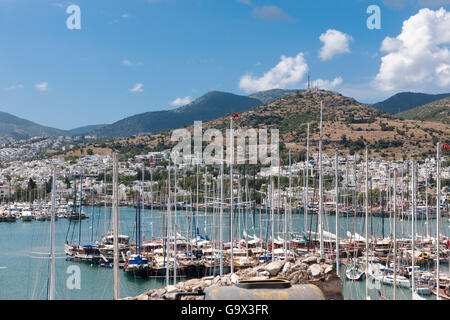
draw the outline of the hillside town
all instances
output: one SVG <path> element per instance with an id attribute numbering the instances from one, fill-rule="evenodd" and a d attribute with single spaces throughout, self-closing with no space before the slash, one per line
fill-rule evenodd
<path id="1" fill-rule="evenodd" d="M 104 202 L 103 194 L 112 181 L 105 181 L 105 173 L 110 175 L 112 165 L 111 155 L 100 155 L 94 154 L 77 157 L 60 157 L 3 162 L 0 172 L 0 198 L 5 202 L 8 198 L 17 201 L 30 200 L 29 187 L 30 179 L 34 182 L 39 195 L 42 200 L 48 199 L 51 194 L 46 193 L 46 184 L 51 178 L 53 165 L 56 166 L 59 178 L 56 185 L 58 196 L 67 200 L 72 199 L 74 194 L 73 183 L 67 183 L 83 175 L 83 197 L 91 199 L 93 193 L 97 202 Z M 128 159 L 123 159 L 119 163 L 119 173 L 121 182 L 119 186 L 120 201 L 124 204 L 131 204 L 134 199 L 131 195 L 138 191 L 144 182 L 144 201 L 150 202 L 152 198 L 151 189 L 151 182 L 154 186 L 158 181 L 142 181 L 141 174 L 144 165 L 146 171 L 166 170 L 166 166 L 170 159 L 170 149 L 160 152 L 151 152 Z M 408 174 L 408 166 L 402 161 L 391 161 L 376 159 L 369 159 L 370 188 L 382 192 L 388 191 L 388 186 L 392 186 L 392 173 L 395 168 L 401 181 L 397 188 L 401 192 L 400 185 L 404 180 L 404 190 L 408 191 L 408 184 L 411 178 Z M 311 155 L 309 164 L 304 161 L 297 162 L 279 167 L 262 167 L 255 173 L 255 177 L 264 181 L 268 181 L 269 177 L 297 177 L 301 179 L 308 171 L 311 178 L 317 174 L 318 152 Z M 359 194 L 365 191 L 363 179 L 365 164 L 361 155 L 356 154 L 348 157 L 338 156 L 339 165 L 338 172 L 342 177 L 343 185 L 350 189 L 356 189 Z M 432 182 L 436 172 L 436 160 L 432 158 L 418 163 L 418 182 L 424 189 L 426 176 Z M 450 161 L 442 161 L 441 168 L 441 190 L 443 203 L 448 203 L 448 199 L 450 179 Z M 195 168 L 198 163 L 201 179 L 205 179 L 205 162 L 194 157 L 189 167 L 183 164 L 177 165 L 180 174 L 190 171 L 195 172 Z M 334 176 L 335 156 L 324 153 L 322 159 L 324 177 Z M 294 193 L 297 201 L 303 202 L 304 185 L 296 185 L 290 189 L 283 185 L 280 191 L 282 198 Z M 325 187 L 325 201 L 333 202 L 334 197 L 333 186 Z M 193 190 L 184 190 L 179 186 L 179 195 L 194 195 Z M 429 195 L 436 194 L 430 182 L 428 191 Z M 423 193 L 418 200 L 423 203 L 425 199 Z M 312 197 L 314 191 L 311 187 L 309 191 Z M 239 175 L 236 170 L 234 174 L 238 179 Z M 253 170 L 248 164 L 251 175 Z M 44 140 L 40 143 L 49 143 Z"/>

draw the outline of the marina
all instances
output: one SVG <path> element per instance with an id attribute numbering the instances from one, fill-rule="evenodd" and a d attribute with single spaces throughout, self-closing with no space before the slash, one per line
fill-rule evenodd
<path id="1" fill-rule="evenodd" d="M 434 294 L 439 299 L 447 299 L 450 286 L 450 275 L 448 271 L 450 246 L 448 208 L 446 201 L 441 201 L 440 145 L 437 143 L 436 196 L 434 208 L 429 200 L 427 163 L 424 185 L 425 203 L 418 209 L 419 193 L 417 167 L 415 160 L 390 164 L 387 169 L 387 192 L 377 194 L 372 191 L 372 175 L 369 183 L 369 161 L 367 148 L 359 172 L 354 160 L 353 181 L 349 180 L 348 162 L 344 162 L 345 171 L 340 171 L 338 152 L 335 152 L 335 162 L 328 162 L 328 170 L 335 175 L 324 176 L 322 142 L 320 138 L 317 162 L 304 161 L 303 180 L 294 179 L 290 151 L 288 165 L 284 167 L 288 184 L 281 188 L 281 164 L 277 174 L 267 176 L 265 187 L 257 190 L 255 185 L 256 171 L 251 176 L 246 173 L 246 165 L 234 169 L 234 158 L 230 159 L 228 180 L 224 170 L 224 161 L 218 166 L 204 166 L 201 173 L 199 161 L 188 170 L 182 170 L 169 162 L 165 168 L 166 174 L 155 187 L 151 170 L 149 198 L 145 198 L 145 161 L 141 165 L 141 178 L 136 186 L 136 192 L 126 200 L 135 206 L 121 209 L 119 198 L 119 167 L 116 153 L 112 157 L 112 175 L 109 195 L 105 169 L 103 194 L 95 196 L 94 192 L 83 188 L 83 182 L 87 182 L 81 173 L 72 180 L 72 198 L 57 198 L 56 165 L 52 169 L 51 202 L 46 196 L 35 198 L 32 203 L 8 202 L 1 207 L 2 225 L 30 225 L 50 221 L 49 266 L 46 297 L 50 300 L 56 298 L 55 279 L 57 258 L 63 258 L 69 269 L 82 264 L 105 273 L 113 269 L 113 299 L 120 299 L 120 274 L 126 278 L 125 282 L 151 279 L 167 287 L 176 285 L 182 279 L 195 279 L 222 276 L 229 273 L 236 278 L 240 271 L 270 265 L 303 259 L 299 267 L 310 261 L 326 262 L 321 272 L 317 264 L 308 268 L 313 276 L 334 271 L 327 266 L 334 266 L 336 275 L 351 287 L 345 298 L 353 299 L 352 292 L 360 299 L 372 299 L 370 291 L 376 288 L 378 297 L 386 300 L 391 295 L 381 293 L 381 285 L 393 287 L 393 299 L 397 301 L 401 290 L 410 291 L 413 299 L 426 299 Z M 56 227 L 60 220 L 66 226 L 63 252 L 58 252 L 60 241 L 55 232 L 62 235 L 64 231 Z M 46 260 L 46 251 L 35 251 L 31 242 L 30 258 Z M 182 188 L 188 175 L 193 175 L 195 189 Z M 76 286 L 79 291 L 81 280 L 78 273 Z M 364 281 L 364 292 L 360 286 L 353 284 Z M 35 286 L 31 298 L 37 294 Z M 6 270 L 14 270 L 6 264 Z M 103 205 L 97 201 L 102 197 Z"/>
<path id="2" fill-rule="evenodd" d="M 0 208 L 2 225 L 39 227 L 41 223 L 50 221 L 49 253 L 32 248 L 49 237 L 31 240 L 29 255 L 34 268 L 33 259 L 48 260 L 46 299 L 56 299 L 55 277 L 58 259 L 63 259 L 68 269 L 78 270 L 76 288 L 81 291 L 80 264 L 99 273 L 113 274 L 113 299 L 122 297 L 120 283 L 147 283 L 146 291 L 153 285 L 175 286 L 183 279 L 203 279 L 231 274 L 236 279 L 238 273 L 255 268 L 301 261 L 298 267 L 308 269 L 313 276 L 335 271 L 337 277 L 347 283 L 348 292 L 341 295 L 349 299 L 371 299 L 375 287 L 378 298 L 389 299 L 391 293 L 381 293 L 381 286 L 393 287 L 392 299 L 399 299 L 403 291 L 410 292 L 413 299 L 426 299 L 434 295 L 439 299 L 448 299 L 450 276 L 448 272 L 450 245 L 447 195 L 441 201 L 441 145 L 437 143 L 435 202 L 430 202 L 428 162 L 425 162 L 425 177 L 421 182 L 424 188 L 419 188 L 418 166 L 415 160 L 387 164 L 385 177 L 386 191 L 372 187 L 373 177 L 380 179 L 374 170 L 369 174 L 368 148 L 358 170 L 355 156 L 353 160 L 352 181 L 349 175 L 347 159 L 340 163 L 337 150 L 333 161 L 323 164 L 322 141 L 320 136 L 318 154 L 314 161 L 308 161 L 309 149 L 302 170 L 294 171 L 290 151 L 287 165 L 278 166 L 278 172 L 264 177 L 260 172 L 258 176 L 262 184 L 256 189 L 256 170 L 249 174 L 246 165 L 234 166 L 234 159 L 230 159 L 227 178 L 224 159 L 220 165 L 201 165 L 199 160 L 189 168 L 159 163 L 160 178 L 156 184 L 150 171 L 150 191 L 145 191 L 146 163 L 142 162 L 134 191 L 125 200 L 132 207 L 121 207 L 119 197 L 119 163 L 116 153 L 112 155 L 112 173 L 108 187 L 106 167 L 103 173 L 102 194 L 82 186 L 89 181 L 81 171 L 65 184 L 71 186 L 72 196 L 58 197 L 56 164 L 52 167 L 51 196 L 39 193 L 32 202 L 5 202 Z M 316 264 L 309 267 L 304 262 L 321 261 L 321 272 Z M 31 298 L 36 298 L 40 287 L 35 285 Z M 15 272 L 7 264 L 3 273 Z M 191 177 L 190 188 L 184 182 Z M 91 284 L 98 283 L 98 279 L 92 279 Z M 63 242 L 63 251 L 57 250 Z"/>
<path id="3" fill-rule="evenodd" d="M 12 305 L 12 300 L 81 300 L 83 312 L 86 300 L 145 301 L 143 315 L 163 310 L 165 318 L 262 316 L 275 319 L 291 309 L 297 316 L 309 311 L 335 314 L 335 308 L 313 307 L 312 300 L 388 301 L 411 300 L 445 301 L 450 301 L 450 0 L 384 0 L 374 4 L 364 1 L 134 0 L 103 3 L 98 1 L 0 1 L 2 41 L 7 45 L 1 50 L 0 107 L 0 300 Z M 156 307 L 157 301 L 185 300 Z M 189 303 L 203 300 L 201 308 Z"/>
<path id="4" fill-rule="evenodd" d="M 14 223 L 0 223 L 0 230 L 2 249 L 0 254 L 1 258 L 0 279 L 10 290 L 0 290 L 0 299 L 46 299 L 47 268 L 48 260 L 42 259 L 48 250 L 48 234 L 50 221 L 41 222 L 37 221 L 27 222 L 18 220 Z M 57 254 L 55 278 L 56 292 L 56 299 L 112 299 L 112 269 L 103 267 L 99 264 L 82 262 L 66 261 L 64 241 L 70 221 L 66 219 L 57 219 L 56 224 L 56 250 Z M 124 271 L 120 270 L 120 288 L 123 296 L 135 296 L 150 289 L 165 286 L 165 276 L 150 276 L 146 279 L 127 275 Z M 364 299 L 364 278 L 359 281 L 349 281 L 345 275 L 345 265 L 350 263 L 343 258 L 341 268 L 341 275 L 344 285 L 344 297 L 350 299 Z M 123 233 L 132 235 L 135 228 L 134 223 L 136 210 L 132 207 L 125 207 L 120 209 L 121 217 L 120 227 Z M 67 289 L 66 282 L 70 275 L 67 271 L 72 264 L 78 266 L 81 271 L 81 288 L 72 290 Z M 162 223 L 164 212 L 155 209 L 153 219 L 153 235 L 156 239 L 160 239 L 162 229 L 155 226 Z M 143 218 L 143 234 L 151 240 L 152 234 L 152 228 L 150 211 Z M 293 224 L 295 232 L 302 233 L 304 224 L 304 214 L 293 215 Z M 90 220 L 83 220 L 82 244 L 90 242 Z M 435 263 L 424 260 L 420 269 L 424 276 L 428 274 L 432 277 Z M 411 293 L 409 287 L 399 285 L 398 292 L 398 299 L 411 299 Z M 382 218 L 374 217 L 372 221 L 373 225 L 374 235 L 379 236 L 382 231 Z M 181 211 L 179 215 L 180 230 L 188 227 L 189 213 Z M 347 234 L 348 216 L 340 215 L 339 220 L 341 234 Z M 383 283 L 379 286 L 384 296 L 392 298 L 392 285 Z M 102 226 L 104 222 L 102 214 L 95 207 L 94 211 L 95 225 Z M 355 217 L 355 231 L 362 233 L 364 222 L 363 218 Z M 213 213 L 209 211 L 206 216 L 207 229 L 210 233 Z M 441 273 L 448 274 L 448 261 L 441 260 Z M 334 231 L 334 216 L 328 216 L 329 229 Z M 196 275 L 186 276 L 178 273 L 179 281 L 184 281 Z M 417 222 L 419 230 L 425 230 L 425 221 L 421 220 Z M 228 241 L 229 228 L 224 226 L 224 240 Z M 371 290 L 371 295 L 374 299 L 378 298 L 376 290 Z M 101 234 L 98 229 L 94 234 L 96 238 L 100 240 Z M 203 225 L 205 216 L 201 215 L 198 222 Z M 256 229 L 258 234 L 260 228 L 258 219 L 256 219 Z M 443 222 L 443 227 L 450 228 L 448 220 Z M 434 299 L 432 294 L 422 295 L 428 299 Z M 90 218 L 92 208 L 86 208 L 87 214 Z M 224 219 L 229 219 L 229 213 L 225 213 Z M 135 240 L 130 236 L 130 244 Z M 203 254 L 208 254 L 206 249 Z"/>

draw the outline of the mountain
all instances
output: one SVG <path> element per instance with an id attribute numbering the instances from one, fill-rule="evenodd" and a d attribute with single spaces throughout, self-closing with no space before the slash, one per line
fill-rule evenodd
<path id="1" fill-rule="evenodd" d="M 286 95 L 290 94 L 295 93 L 298 91 L 305 91 L 303 90 L 293 90 L 275 89 L 271 89 L 273 90 L 262 91 L 249 95 L 249 97 L 254 98 L 260 100 L 263 104 L 272 102 L 273 101 Z"/>
<path id="2" fill-rule="evenodd" d="M 72 136 L 83 135 L 88 133 L 94 130 L 98 130 L 108 125 L 106 124 L 99 124 L 97 125 L 89 125 L 76 128 L 69 130 L 66 131 L 66 135 Z"/>
<path id="3" fill-rule="evenodd" d="M 217 91 L 212 91 L 186 105 L 173 110 L 148 112 L 129 117 L 107 126 L 100 129 L 94 130 L 91 133 L 99 136 L 115 138 L 154 133 L 167 129 L 173 129 L 192 124 L 194 120 L 205 121 L 220 117 L 235 112 L 239 112 L 250 109 L 263 103 L 258 99 Z"/>
<path id="4" fill-rule="evenodd" d="M 93 134 L 101 137 L 110 137 L 114 138 L 145 134 L 154 133 L 167 129 L 172 129 L 189 125 L 195 120 L 200 120 L 204 121 L 214 119 L 235 112 L 240 112 L 271 101 L 286 95 L 296 92 L 298 90 L 287 90 L 276 89 L 266 91 L 258 92 L 250 96 L 242 96 L 224 92 L 212 91 L 195 100 L 187 105 L 171 110 L 148 112 L 128 117 L 112 124 L 89 125 L 69 130 L 62 130 L 43 126 L 27 120 L 19 118 L 7 113 L 0 113 L 0 142 L 4 142 L 44 135 L 51 136 L 73 136 L 89 134 Z"/>
<path id="5" fill-rule="evenodd" d="M 50 136 L 54 136 L 63 135 L 65 131 L 40 125 L 31 121 L 23 119 L 5 112 L 0 112 L 0 142 L 3 143 L 16 140 L 24 139 L 28 139 L 32 137 L 45 135 Z"/>
<path id="6" fill-rule="evenodd" d="M 414 120 L 403 120 L 367 105 L 360 103 L 354 99 L 334 92 L 322 90 L 312 90 L 288 95 L 267 104 L 257 106 L 252 109 L 239 113 L 239 117 L 234 120 L 234 128 L 273 129 L 278 129 L 280 136 L 280 149 L 282 154 L 286 155 L 288 148 L 295 155 L 305 152 L 307 135 L 307 124 L 310 123 L 311 153 L 316 153 L 318 148 L 319 133 L 320 103 L 323 102 L 324 108 L 323 146 L 325 152 L 333 154 L 337 148 L 341 154 L 362 154 L 367 145 L 371 156 L 395 159 L 407 158 L 416 155 L 420 157 L 434 154 L 435 144 L 440 138 L 443 143 L 449 143 L 450 129 L 448 125 L 437 122 L 421 122 Z M 150 151 L 164 150 L 173 147 L 174 143 L 170 141 L 171 130 L 157 134 L 129 139 L 118 139 L 111 143 L 110 147 L 121 153 L 130 155 L 144 148 Z M 203 123 L 203 130 L 214 128 L 221 130 L 223 134 L 229 126 L 230 116 L 226 116 L 209 121 Z M 186 128 L 192 132 L 193 128 L 192 123 Z"/>
<path id="7" fill-rule="evenodd" d="M 417 107 L 397 114 L 398 117 L 404 119 L 420 120 L 427 121 L 437 121 L 445 123 L 450 125 L 450 97 L 442 99 Z"/>
<path id="8" fill-rule="evenodd" d="M 383 101 L 373 104 L 372 107 L 389 113 L 394 114 L 408 110 L 431 102 L 445 98 L 450 96 L 450 93 L 438 94 L 429 94 L 409 92 L 401 92 Z"/>
<path id="9" fill-rule="evenodd" d="M 104 127 L 106 125 L 93 125 L 85 126 L 69 130 L 64 130 L 43 126 L 36 123 L 13 115 L 5 112 L 0 112 L 0 143 L 5 143 L 23 139 L 27 139 L 38 136 L 73 136 L 86 134 L 91 131 L 97 129 Z"/>

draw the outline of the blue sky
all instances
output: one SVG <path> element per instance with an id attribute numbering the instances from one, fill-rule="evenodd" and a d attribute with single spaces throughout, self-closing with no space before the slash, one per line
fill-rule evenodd
<path id="1" fill-rule="evenodd" d="M 399 91 L 450 92 L 450 58 L 444 54 L 428 59 L 429 51 L 443 53 L 450 41 L 445 32 L 442 40 L 431 43 L 420 52 L 413 53 L 406 40 L 425 21 L 432 36 L 450 21 L 447 17 L 448 0 L 390 0 L 380 1 L 350 0 L 301 0 L 131 0 L 123 1 L 89 0 L 69 1 L 47 0 L 0 0 L 0 110 L 49 126 L 65 129 L 91 124 L 110 123 L 138 113 L 173 108 L 196 98 L 211 90 L 217 90 L 248 95 L 254 87 L 265 89 L 271 86 L 290 88 L 304 88 L 308 71 L 319 86 L 335 90 L 364 102 L 377 102 Z M 65 26 L 68 15 L 65 10 L 72 3 L 81 8 L 81 30 L 70 30 Z M 369 30 L 366 25 L 368 5 L 379 5 L 381 12 L 381 30 Z M 414 16 L 417 21 L 412 21 L 400 45 L 398 40 L 385 42 L 385 51 L 379 51 L 386 37 L 396 38 L 401 34 L 403 22 Z M 327 59 L 321 59 L 319 52 L 326 42 L 319 40 L 329 30 L 336 30 L 329 34 L 330 44 Z M 433 73 L 416 76 L 418 66 L 430 60 Z M 283 74 L 283 65 L 276 67 L 283 60 L 281 56 L 286 57 L 287 69 L 292 68 L 292 73 Z M 382 56 L 390 55 L 385 67 L 381 70 Z M 397 61 L 412 59 L 413 65 L 404 66 Z M 420 8 L 429 8 L 433 11 L 419 13 Z M 248 81 L 243 85 L 242 80 L 246 74 Z M 443 7 L 441 14 L 433 14 Z M 380 82 L 374 85 L 377 75 Z"/>

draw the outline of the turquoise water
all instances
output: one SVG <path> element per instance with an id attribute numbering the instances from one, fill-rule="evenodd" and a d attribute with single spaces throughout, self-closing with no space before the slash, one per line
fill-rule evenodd
<path id="1" fill-rule="evenodd" d="M 14 223 L 0 223 L 0 299 L 46 299 L 47 292 L 49 237 L 50 223 L 37 221 L 27 222 L 18 221 Z M 56 299 L 113 299 L 113 274 L 112 269 L 65 261 L 64 246 L 70 222 L 66 219 L 59 219 L 56 223 L 56 254 L 55 291 Z M 164 279 L 155 278 L 146 280 L 130 278 L 120 269 L 120 297 L 135 296 L 147 290 L 164 285 Z M 94 208 L 94 220 L 88 219 L 81 222 L 81 244 L 89 244 L 92 233 L 94 240 L 98 240 L 105 229 L 104 208 Z M 272 233 L 267 227 L 267 214 L 247 215 L 247 219 L 235 213 L 235 225 L 247 225 L 248 233 L 265 236 Z M 152 236 L 159 237 L 163 234 L 162 225 L 162 212 L 155 210 L 152 215 L 148 209 L 144 211 L 142 223 L 143 235 L 150 240 Z M 133 240 L 135 215 L 135 208 L 120 208 L 120 233 L 129 235 Z M 343 236 L 348 229 L 364 235 L 364 218 L 339 216 L 340 236 Z M 218 228 L 212 228 L 213 222 L 218 222 L 218 215 L 211 213 L 205 214 L 200 211 L 196 222 L 200 233 L 204 234 L 205 227 L 209 236 L 217 235 Z M 344 280 L 344 294 L 347 299 L 362 299 L 364 295 L 365 282 L 351 282 Z M 194 221 L 192 213 L 178 210 L 177 225 L 181 234 L 186 235 Z M 70 266 L 78 266 L 80 271 L 80 288 L 70 289 L 66 282 L 72 276 L 66 272 Z M 292 220 L 292 230 L 303 232 L 305 223 L 303 214 L 294 214 Z M 368 230 L 375 235 L 380 235 L 382 231 L 383 219 L 374 217 Z M 324 223 L 325 229 L 335 233 L 335 216 L 326 215 Z M 284 227 L 283 214 L 280 218 L 275 214 L 275 233 L 281 236 Z M 224 240 L 229 241 L 229 213 L 224 213 Z M 72 237 L 72 228 L 69 234 L 69 241 L 78 244 L 78 223 L 71 222 L 76 226 Z M 410 290 L 398 288 L 398 299 L 411 299 Z M 387 297 L 392 297 L 392 286 L 381 285 L 381 293 Z M 450 230 L 447 218 L 443 218 L 441 232 L 448 235 Z M 410 222 L 399 223 L 399 232 L 409 233 Z M 417 221 L 418 232 L 423 235 L 425 228 L 424 221 Z M 384 226 L 385 236 L 389 235 L 389 220 L 384 218 Z M 110 213 L 108 208 L 106 223 L 106 228 L 109 229 Z M 435 220 L 431 220 L 431 232 L 436 232 Z M 92 208 L 85 208 L 87 216 L 92 217 Z M 377 290 L 371 290 L 372 299 L 377 299 Z M 441 270 L 448 273 L 448 265 L 442 265 Z M 313 231 L 315 231 L 316 216 L 313 216 Z"/>

